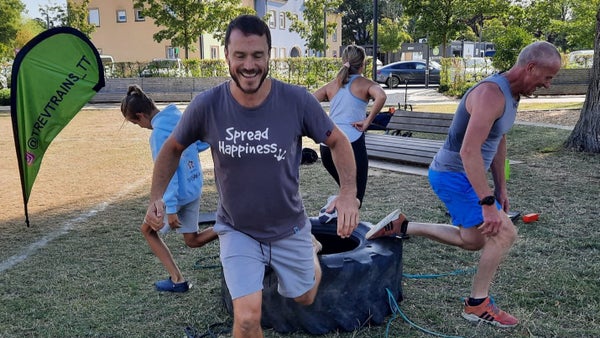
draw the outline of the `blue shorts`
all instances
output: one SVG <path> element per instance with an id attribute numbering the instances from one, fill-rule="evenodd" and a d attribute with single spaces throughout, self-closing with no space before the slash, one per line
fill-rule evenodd
<path id="1" fill-rule="evenodd" d="M 185 205 L 181 206 L 177 212 L 178 217 L 181 224 L 179 228 L 176 229 L 176 232 L 180 234 L 191 233 L 197 233 L 199 230 L 198 222 L 199 218 L 200 198 L 197 199 Z M 160 229 L 160 233 L 168 233 L 171 229 L 168 222 L 168 215 L 165 215 L 164 220 L 164 226 Z"/>
<path id="2" fill-rule="evenodd" d="M 457 172 L 440 172 L 429 169 L 428 176 L 431 187 L 436 194 L 445 205 L 451 216 L 452 224 L 466 228 L 477 227 L 483 223 L 482 206 L 478 205 L 479 199 L 468 179 L 466 174 Z M 501 206 L 496 202 L 497 209 L 501 209 Z"/>
<path id="3" fill-rule="evenodd" d="M 304 294 L 315 285 L 315 276 L 314 252 L 311 235 L 311 225 L 308 219 L 300 231 L 289 237 L 269 243 L 262 243 L 228 225 L 217 222 L 213 228 L 219 236 L 221 262 L 223 267 L 224 277 L 232 299 L 234 299 L 254 293 L 263 289 L 263 282 L 266 265 L 271 266 L 278 279 L 278 292 L 283 296 L 289 298 L 295 298 Z"/>

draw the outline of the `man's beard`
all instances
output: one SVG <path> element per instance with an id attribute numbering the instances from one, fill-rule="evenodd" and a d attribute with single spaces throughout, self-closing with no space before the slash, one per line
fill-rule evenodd
<path id="1" fill-rule="evenodd" d="M 239 79 L 240 75 L 235 75 L 230 66 L 229 68 L 229 72 L 231 77 L 234 81 L 237 87 L 245 94 L 253 94 L 257 92 L 261 87 L 268 74 L 268 67 L 266 70 L 263 74 L 259 82 L 257 87 L 253 89 L 244 89 L 241 85 Z"/>

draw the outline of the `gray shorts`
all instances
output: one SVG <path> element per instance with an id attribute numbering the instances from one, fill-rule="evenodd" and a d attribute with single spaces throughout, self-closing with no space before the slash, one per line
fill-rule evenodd
<path id="1" fill-rule="evenodd" d="M 176 232 L 180 234 L 191 233 L 197 233 L 199 230 L 198 222 L 199 216 L 200 198 L 199 198 L 185 205 L 181 206 L 177 212 L 178 217 L 181 224 L 180 227 L 176 229 Z M 171 229 L 168 222 L 168 215 L 165 215 L 164 220 L 164 227 L 159 232 L 164 234 L 170 231 Z"/>
<path id="2" fill-rule="evenodd" d="M 308 219 L 305 226 L 292 236 L 270 243 L 262 243 L 243 233 L 227 225 L 217 222 L 212 229 L 219 235 L 220 249 L 220 255 L 226 283 L 232 299 L 237 298 L 254 293 L 263 289 L 263 282 L 265 270 L 265 266 L 271 266 L 278 279 L 278 292 L 283 296 L 289 298 L 295 298 L 304 294 L 314 286 L 315 278 L 314 251 L 311 236 L 311 225 Z"/>

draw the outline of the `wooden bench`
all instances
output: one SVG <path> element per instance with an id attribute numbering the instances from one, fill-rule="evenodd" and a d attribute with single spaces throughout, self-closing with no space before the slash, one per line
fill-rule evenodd
<path id="1" fill-rule="evenodd" d="M 412 137 L 413 133 L 437 134 L 446 135 L 451 124 L 454 114 L 422 112 L 403 110 L 396 110 L 386 127 L 386 134 L 368 132 L 365 135 L 367 153 L 370 158 L 374 158 L 408 163 L 427 166 L 430 164 L 434 156 L 444 143 L 443 138 L 433 139 L 418 137 Z"/>
<path id="2" fill-rule="evenodd" d="M 174 77 L 138 77 L 136 78 L 107 78 L 105 85 L 89 102 L 94 103 L 120 102 L 126 94 L 129 85 L 136 84 L 142 88 L 155 102 L 190 102 L 198 93 L 215 86 L 227 80 L 229 77 L 221 77 L 199 78 L 184 77 L 180 78 Z"/>

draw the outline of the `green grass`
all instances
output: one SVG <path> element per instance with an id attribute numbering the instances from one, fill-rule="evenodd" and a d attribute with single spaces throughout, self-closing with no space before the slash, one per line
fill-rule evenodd
<path id="1" fill-rule="evenodd" d="M 26 251 L 30 244 L 61 231 L 43 246 L 29 252 L 26 258 L 0 273 L 0 337 L 182 337 L 188 325 L 203 334 L 211 324 L 232 321 L 222 305 L 220 268 L 204 267 L 214 264 L 219 243 L 213 243 L 198 249 L 187 248 L 179 235 L 169 234 L 166 240 L 183 272 L 195 285 L 189 292 L 181 295 L 156 293 L 151 284 L 167 275 L 151 252 L 137 228 L 147 206 L 148 182 L 117 198 L 105 197 L 112 202 L 99 208 L 97 202 L 88 205 L 68 204 L 34 214 L 35 226 L 24 228 L 21 217 L 0 219 L 0 264 Z M 527 224 L 518 221 L 519 239 L 499 271 L 492 287 L 492 293 L 500 306 L 521 319 L 521 325 L 510 330 L 481 325 L 471 325 L 461 318 L 461 298 L 468 295 L 472 274 L 430 279 L 403 279 L 404 300 L 399 304 L 404 314 L 418 325 L 438 333 L 474 337 L 596 337 L 600 331 L 598 312 L 600 308 L 600 238 L 598 196 L 600 156 L 562 150 L 561 145 L 568 135 L 568 131 L 516 125 L 508 136 L 509 159 L 520 162 L 512 166 L 508 187 L 513 210 L 540 213 L 540 221 Z M 400 208 L 410 219 L 428 222 L 448 222 L 444 207 L 430 189 L 426 177 L 375 169 L 371 169 L 366 197 L 361 213 L 362 220 L 375 222 L 395 208 Z M 411 274 L 443 273 L 475 267 L 478 254 L 439 244 L 423 238 L 414 237 L 405 243 L 403 256 L 404 272 Z M 336 191 L 336 185 L 319 163 L 301 168 L 301 188 L 308 214 L 315 215 L 328 196 Z M 390 316 L 388 333 L 385 325 L 363 328 L 354 332 L 333 332 L 322 337 L 398 337 L 429 337 L 400 318 Z M 205 170 L 205 187 L 201 210 L 214 210 L 217 201 L 212 170 Z M 139 179 L 138 175 L 147 175 L 150 165 L 141 172 L 125 172 L 116 162 L 107 169 L 86 172 L 89 175 L 115 175 Z M 265 337 L 311 337 L 300 333 L 288 335 L 266 330 Z M 77 217 L 95 207 L 97 212 L 78 222 Z M 146 137 L 129 141 L 147 145 Z M 142 164 L 151 160 L 143 157 Z"/>
<path id="2" fill-rule="evenodd" d="M 565 109 L 581 109 L 584 103 L 578 102 L 523 102 L 519 104 L 519 111 L 540 110 Z M 436 112 L 444 112 L 453 113 L 457 107 L 457 103 L 450 103 L 446 104 L 417 104 L 413 105 L 413 110 L 417 111 Z"/>

